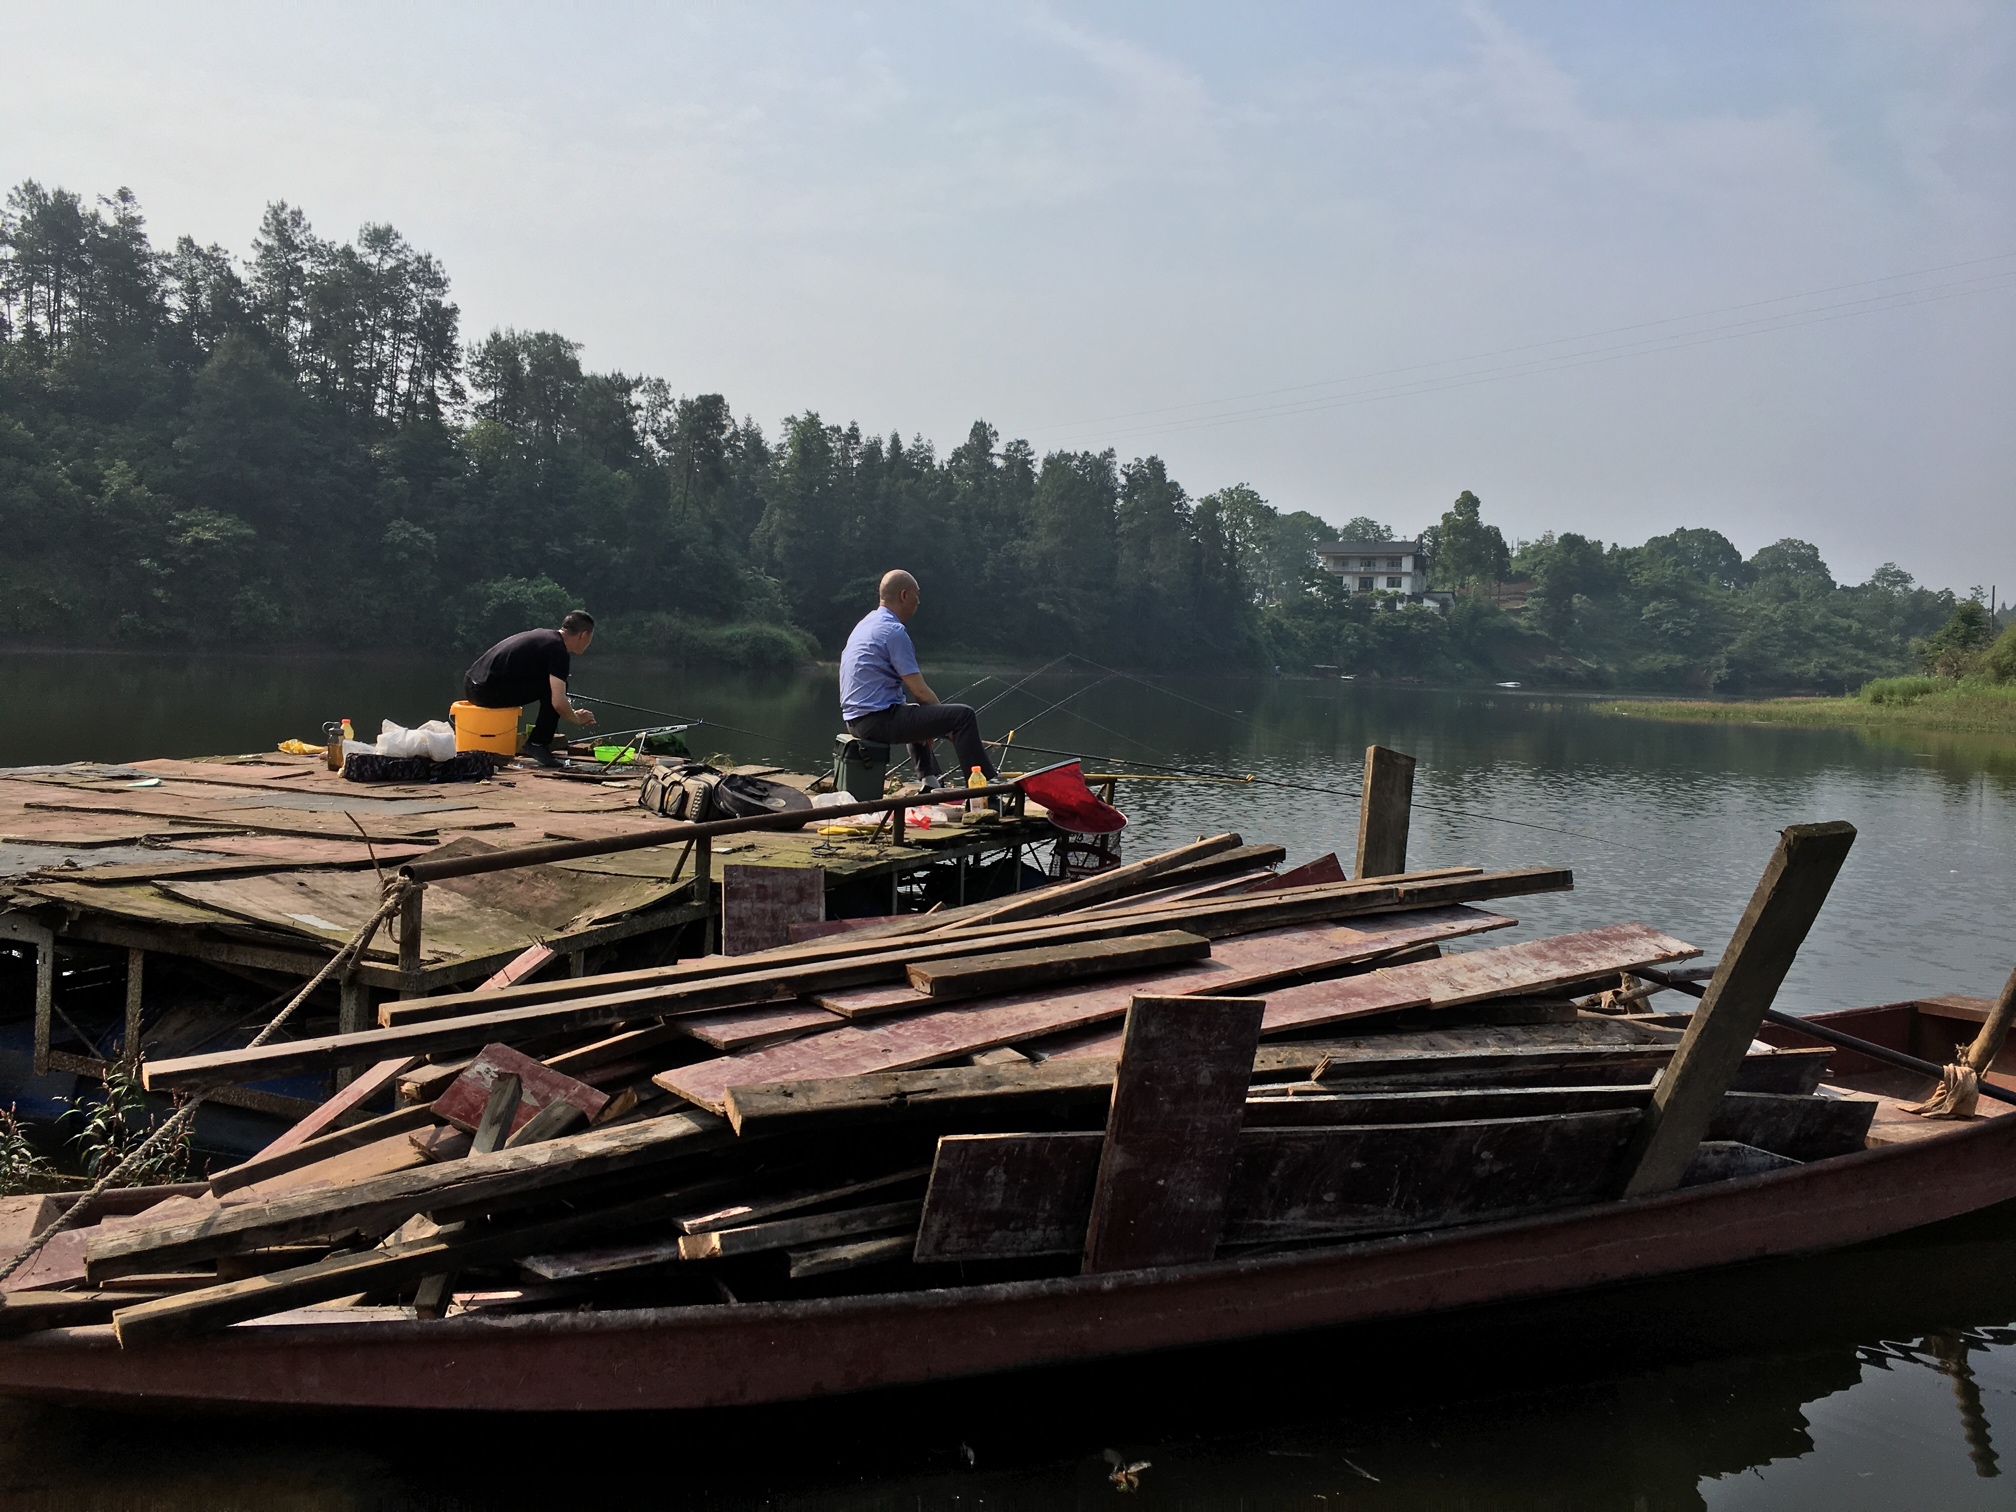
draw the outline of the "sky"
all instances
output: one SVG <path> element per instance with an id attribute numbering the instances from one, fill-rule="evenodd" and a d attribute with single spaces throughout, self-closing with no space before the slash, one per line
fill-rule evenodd
<path id="1" fill-rule="evenodd" d="M 1788 534 L 1815 542 L 1842 582 L 1894 560 L 1934 587 L 2016 586 L 2016 6 L 2003 3 L 1395 4 L 465 5 L 0 4 L 0 180 L 137 194 L 159 244 L 183 233 L 245 252 L 266 202 L 299 204 L 326 237 L 385 220 L 446 263 L 468 337 L 505 325 L 567 334 L 591 367 L 665 377 L 681 393 L 720 392 L 767 428 L 799 412 L 955 446 L 977 418 L 1036 446 L 1161 455 L 1193 495 L 1248 482 L 1278 508 L 1420 529 L 1467 487 L 1511 539 L 1567 529 L 1628 544 L 1682 525 L 1719 528 L 1747 553 Z"/>

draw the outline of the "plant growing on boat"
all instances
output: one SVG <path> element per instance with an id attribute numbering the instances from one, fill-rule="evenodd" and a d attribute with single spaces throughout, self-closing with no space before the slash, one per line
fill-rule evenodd
<path id="1" fill-rule="evenodd" d="M 48 1173 L 48 1162 L 33 1146 L 19 1120 L 14 1104 L 0 1110 L 0 1196 L 12 1195 L 24 1191 L 34 1182 Z"/>
<path id="2" fill-rule="evenodd" d="M 122 1060 L 107 1068 L 103 1097 L 87 1106 L 74 1106 L 64 1117 L 81 1117 L 84 1123 L 74 1140 L 85 1175 L 96 1181 L 114 1169 L 155 1130 L 156 1122 L 150 1116 L 137 1071 Z M 123 1179 L 125 1185 L 140 1186 L 173 1183 L 186 1179 L 193 1156 L 193 1127 L 185 1127 L 180 1137 L 152 1152 Z"/>

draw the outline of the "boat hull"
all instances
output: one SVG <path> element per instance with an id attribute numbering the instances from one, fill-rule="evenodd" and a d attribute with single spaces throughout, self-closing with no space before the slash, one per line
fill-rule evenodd
<path id="1" fill-rule="evenodd" d="M 1848 1246 L 1948 1220 L 2016 1197 L 2016 1117 L 1995 1117 L 1796 1169 L 1529 1219 L 1269 1257 L 1162 1270 L 796 1302 L 390 1322 L 250 1325 L 187 1343 L 121 1350 L 108 1326 L 59 1330 L 0 1345 L 0 1395 L 109 1404 L 239 1408 L 330 1407 L 581 1410 L 687 1409 L 775 1403 L 1450 1311 Z"/>

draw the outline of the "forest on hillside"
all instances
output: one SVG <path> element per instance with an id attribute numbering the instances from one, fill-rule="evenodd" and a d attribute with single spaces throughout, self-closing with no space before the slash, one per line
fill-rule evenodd
<path id="1" fill-rule="evenodd" d="M 157 247 L 130 191 L 92 200 L 29 180 L 8 193 L 0 225 L 0 631 L 11 645 L 474 647 L 580 604 L 599 616 L 606 649 L 780 669 L 835 651 L 887 566 L 910 568 L 926 587 L 918 634 L 932 651 L 1032 662 L 1070 650 L 1150 668 L 1337 668 L 1358 675 L 1736 690 L 1844 687 L 1916 666 L 1913 647 L 1951 618 L 1957 601 L 1888 564 L 1863 585 L 1838 585 L 1811 544 L 1784 540 L 1746 557 L 1718 532 L 1686 528 L 1629 548 L 1566 533 L 1508 544 L 1469 492 L 1419 526 L 1437 584 L 1459 595 L 1448 614 L 1344 595 L 1311 558 L 1316 541 L 1390 533 L 1383 522 L 1277 511 L 1244 483 L 1192 495 L 1158 457 L 1035 449 L 980 420 L 949 450 L 801 412 L 767 431 L 717 393 L 679 391 L 665 378 L 585 369 L 579 344 L 557 333 L 504 328 L 466 339 L 444 267 L 384 223 L 333 242 L 284 201 L 269 206 L 244 258 L 186 236 Z M 1523 584 L 1518 613 L 1500 608 L 1506 581 Z"/>

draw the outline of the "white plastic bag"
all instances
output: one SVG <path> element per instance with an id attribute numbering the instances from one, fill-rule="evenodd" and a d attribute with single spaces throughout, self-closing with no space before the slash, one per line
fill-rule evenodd
<path id="1" fill-rule="evenodd" d="M 437 763 L 452 760 L 456 753 L 454 730 L 446 721 L 433 720 L 413 729 L 407 729 L 387 719 L 383 723 L 376 746 L 378 753 L 390 757 L 424 757 Z"/>

